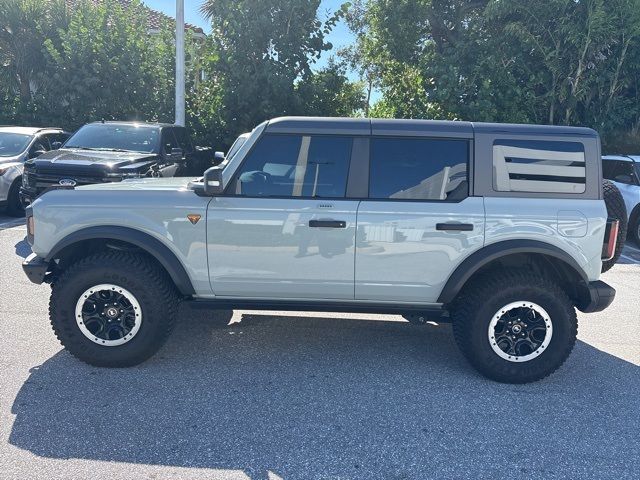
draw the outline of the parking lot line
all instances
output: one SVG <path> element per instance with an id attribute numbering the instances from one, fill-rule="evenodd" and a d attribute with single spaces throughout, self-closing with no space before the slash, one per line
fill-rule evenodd
<path id="1" fill-rule="evenodd" d="M 630 243 L 625 243 L 625 247 L 626 247 L 633 251 L 640 253 L 640 248 L 638 248 L 634 246 Z"/>

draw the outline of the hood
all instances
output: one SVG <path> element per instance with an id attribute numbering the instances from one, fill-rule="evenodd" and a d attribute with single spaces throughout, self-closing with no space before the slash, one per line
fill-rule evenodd
<path id="1" fill-rule="evenodd" d="M 28 166 L 37 170 L 48 171 L 56 171 L 60 170 L 69 171 L 95 170 L 96 169 L 114 171 L 127 167 L 132 168 L 139 164 L 143 166 L 156 160 L 159 155 L 151 153 L 125 152 L 95 151 L 74 149 L 61 149 L 48 152 L 34 159 L 28 161 Z"/>
<path id="2" fill-rule="evenodd" d="M 0 157 L 0 166 L 11 163 L 22 163 L 22 160 L 23 154 L 18 155 L 10 157 Z"/>
<path id="3" fill-rule="evenodd" d="M 126 180 L 120 182 L 110 183 L 104 183 L 80 186 L 75 188 L 75 190 L 90 191 L 166 191 L 187 190 L 189 182 L 194 180 L 194 178 L 186 177 L 175 177 L 171 178 L 150 178 Z"/>

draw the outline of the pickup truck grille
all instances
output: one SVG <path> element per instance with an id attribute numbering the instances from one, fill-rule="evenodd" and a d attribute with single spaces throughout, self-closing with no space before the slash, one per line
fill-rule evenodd
<path id="1" fill-rule="evenodd" d="M 58 186 L 61 179 L 70 179 L 75 181 L 77 185 L 85 185 L 99 183 L 104 183 L 103 177 L 91 176 L 67 175 L 68 176 L 27 173 L 25 176 L 24 186 L 31 189 L 43 190 L 52 186 Z"/>

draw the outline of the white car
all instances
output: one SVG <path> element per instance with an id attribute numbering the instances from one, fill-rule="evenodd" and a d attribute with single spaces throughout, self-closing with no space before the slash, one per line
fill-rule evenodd
<path id="1" fill-rule="evenodd" d="M 629 219 L 628 230 L 630 237 L 636 244 L 640 246 L 640 156 L 633 156 L 612 155 L 603 157 L 603 177 L 612 181 L 620 191 L 624 199 Z"/>
<path id="2" fill-rule="evenodd" d="M 59 148 L 70 135 L 58 128 L 8 127 L 0 127 L 0 206 L 6 207 L 7 213 L 14 216 L 19 216 L 23 214 L 23 209 L 20 201 L 19 194 L 22 179 L 23 165 L 27 159 L 34 158 L 50 150 Z"/>

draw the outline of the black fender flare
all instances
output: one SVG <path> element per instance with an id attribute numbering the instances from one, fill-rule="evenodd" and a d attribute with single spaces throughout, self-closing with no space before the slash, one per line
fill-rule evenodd
<path id="1" fill-rule="evenodd" d="M 58 242 L 51 250 L 45 259 L 46 263 L 52 261 L 64 249 L 76 243 L 89 240 L 119 240 L 134 245 L 147 253 L 157 260 L 167 272 L 173 281 L 180 293 L 186 296 L 194 295 L 195 291 L 191 281 L 184 267 L 173 252 L 159 240 L 147 233 L 132 228 L 119 226 L 94 226 L 75 231 Z"/>
<path id="2" fill-rule="evenodd" d="M 452 302 L 470 278 L 483 267 L 495 260 L 514 254 L 525 253 L 546 255 L 561 261 L 574 271 L 584 284 L 589 284 L 586 274 L 573 257 L 558 247 L 541 241 L 533 240 L 507 240 L 488 245 L 470 255 L 455 269 L 445 285 L 438 299 L 439 303 L 447 304 Z"/>

